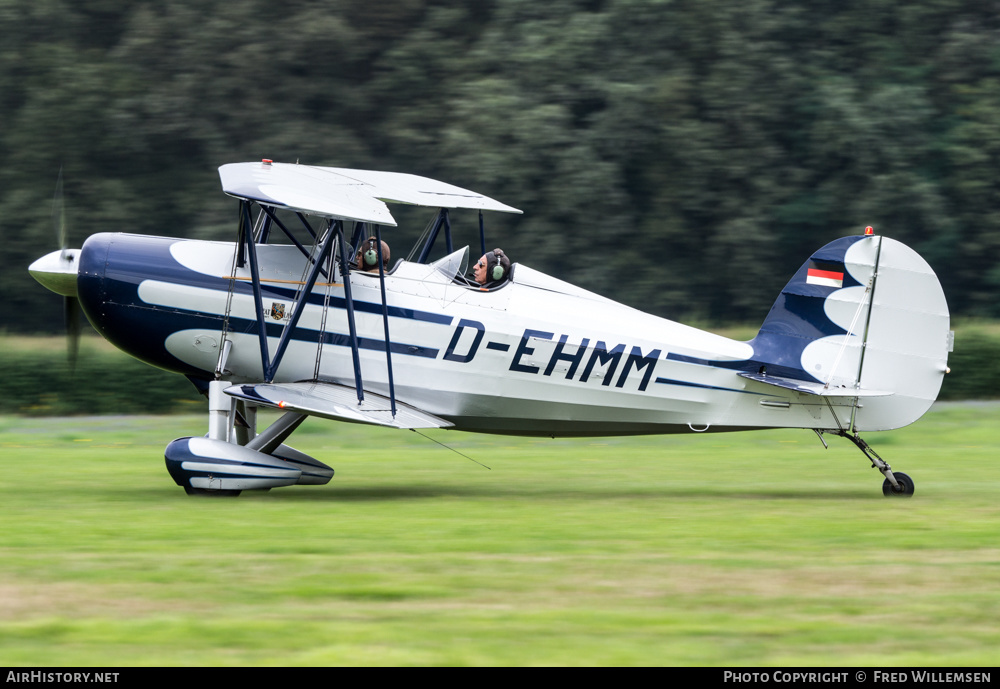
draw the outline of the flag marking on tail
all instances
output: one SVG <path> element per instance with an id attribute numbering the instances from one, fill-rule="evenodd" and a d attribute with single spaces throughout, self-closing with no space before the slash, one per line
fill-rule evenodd
<path id="1" fill-rule="evenodd" d="M 832 271 L 815 268 L 808 268 L 806 283 L 808 284 L 839 288 L 843 287 L 843 280 L 844 276 L 843 272 Z"/>

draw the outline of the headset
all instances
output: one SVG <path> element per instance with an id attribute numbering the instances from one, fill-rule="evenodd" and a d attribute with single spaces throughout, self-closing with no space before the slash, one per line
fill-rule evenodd
<path id="1" fill-rule="evenodd" d="M 365 270 L 369 269 L 378 265 L 378 246 L 377 239 L 373 237 L 369 237 L 363 244 L 359 251 Z M 387 265 L 389 257 L 387 248 L 383 246 L 383 263 Z"/>
<path id="2" fill-rule="evenodd" d="M 363 254 L 363 259 L 366 266 L 371 267 L 376 266 L 378 262 L 378 252 L 375 239 L 369 238 L 366 242 L 367 246 Z"/>
<path id="3" fill-rule="evenodd" d="M 504 255 L 502 251 L 498 249 L 494 249 L 493 255 L 496 261 L 490 272 L 490 276 L 493 281 L 499 281 L 505 276 L 505 270 L 500 260 Z"/>

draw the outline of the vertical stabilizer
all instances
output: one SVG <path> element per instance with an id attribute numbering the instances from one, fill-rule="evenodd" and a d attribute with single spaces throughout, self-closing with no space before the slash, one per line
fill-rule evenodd
<path id="1" fill-rule="evenodd" d="M 945 295 L 933 270 L 914 250 L 891 238 L 867 235 L 841 238 L 823 247 L 804 263 L 781 292 L 754 341 L 754 359 L 766 374 L 821 384 L 827 389 L 837 389 L 839 397 L 848 389 L 887 391 L 890 395 L 862 400 L 855 414 L 856 430 L 884 430 L 904 426 L 918 419 L 937 397 L 947 365 L 950 321 Z"/>

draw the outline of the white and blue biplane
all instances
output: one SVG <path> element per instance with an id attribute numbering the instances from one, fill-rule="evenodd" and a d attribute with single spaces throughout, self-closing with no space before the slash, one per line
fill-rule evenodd
<path id="1" fill-rule="evenodd" d="M 451 209 L 479 210 L 480 254 L 487 253 L 482 211 L 521 212 L 478 193 L 426 178 L 406 174 L 263 162 L 221 166 L 222 189 L 241 204 L 235 243 L 107 233 L 92 235 L 80 249 L 55 251 L 32 264 L 29 271 L 44 286 L 78 302 L 95 329 L 118 348 L 154 366 L 187 376 L 209 398 L 209 434 L 173 440 L 164 451 L 168 472 L 188 493 L 219 494 L 330 481 L 334 469 L 284 444 L 307 415 L 405 429 L 445 428 L 484 433 L 555 437 L 716 432 L 772 428 L 802 428 L 851 440 L 883 475 L 885 496 L 911 496 L 914 482 L 881 459 L 859 434 L 902 427 L 921 418 L 938 395 L 952 346 L 947 303 L 936 274 L 918 254 L 898 241 L 869 233 L 837 239 L 815 252 L 785 285 L 754 340 L 737 341 L 644 313 L 515 262 L 501 283 L 485 288 L 465 277 L 470 249 L 452 247 Z M 437 213 L 411 254 L 387 270 L 381 259 L 382 227 L 397 225 L 386 203 L 432 207 Z M 353 257 L 368 236 L 377 236 L 378 271 L 353 270 Z M 283 411 L 270 426 L 258 433 L 257 410 L 264 406 Z M 439 235 L 444 234 L 444 257 L 428 261 Z"/>

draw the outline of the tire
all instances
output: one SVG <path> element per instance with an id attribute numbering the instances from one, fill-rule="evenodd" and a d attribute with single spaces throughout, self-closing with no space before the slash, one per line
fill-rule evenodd
<path id="1" fill-rule="evenodd" d="M 914 482 L 907 474 L 899 472 L 894 472 L 893 474 L 899 486 L 897 490 L 888 479 L 885 479 L 882 487 L 884 496 L 889 497 L 903 497 L 908 498 L 913 496 L 915 489 Z"/>

